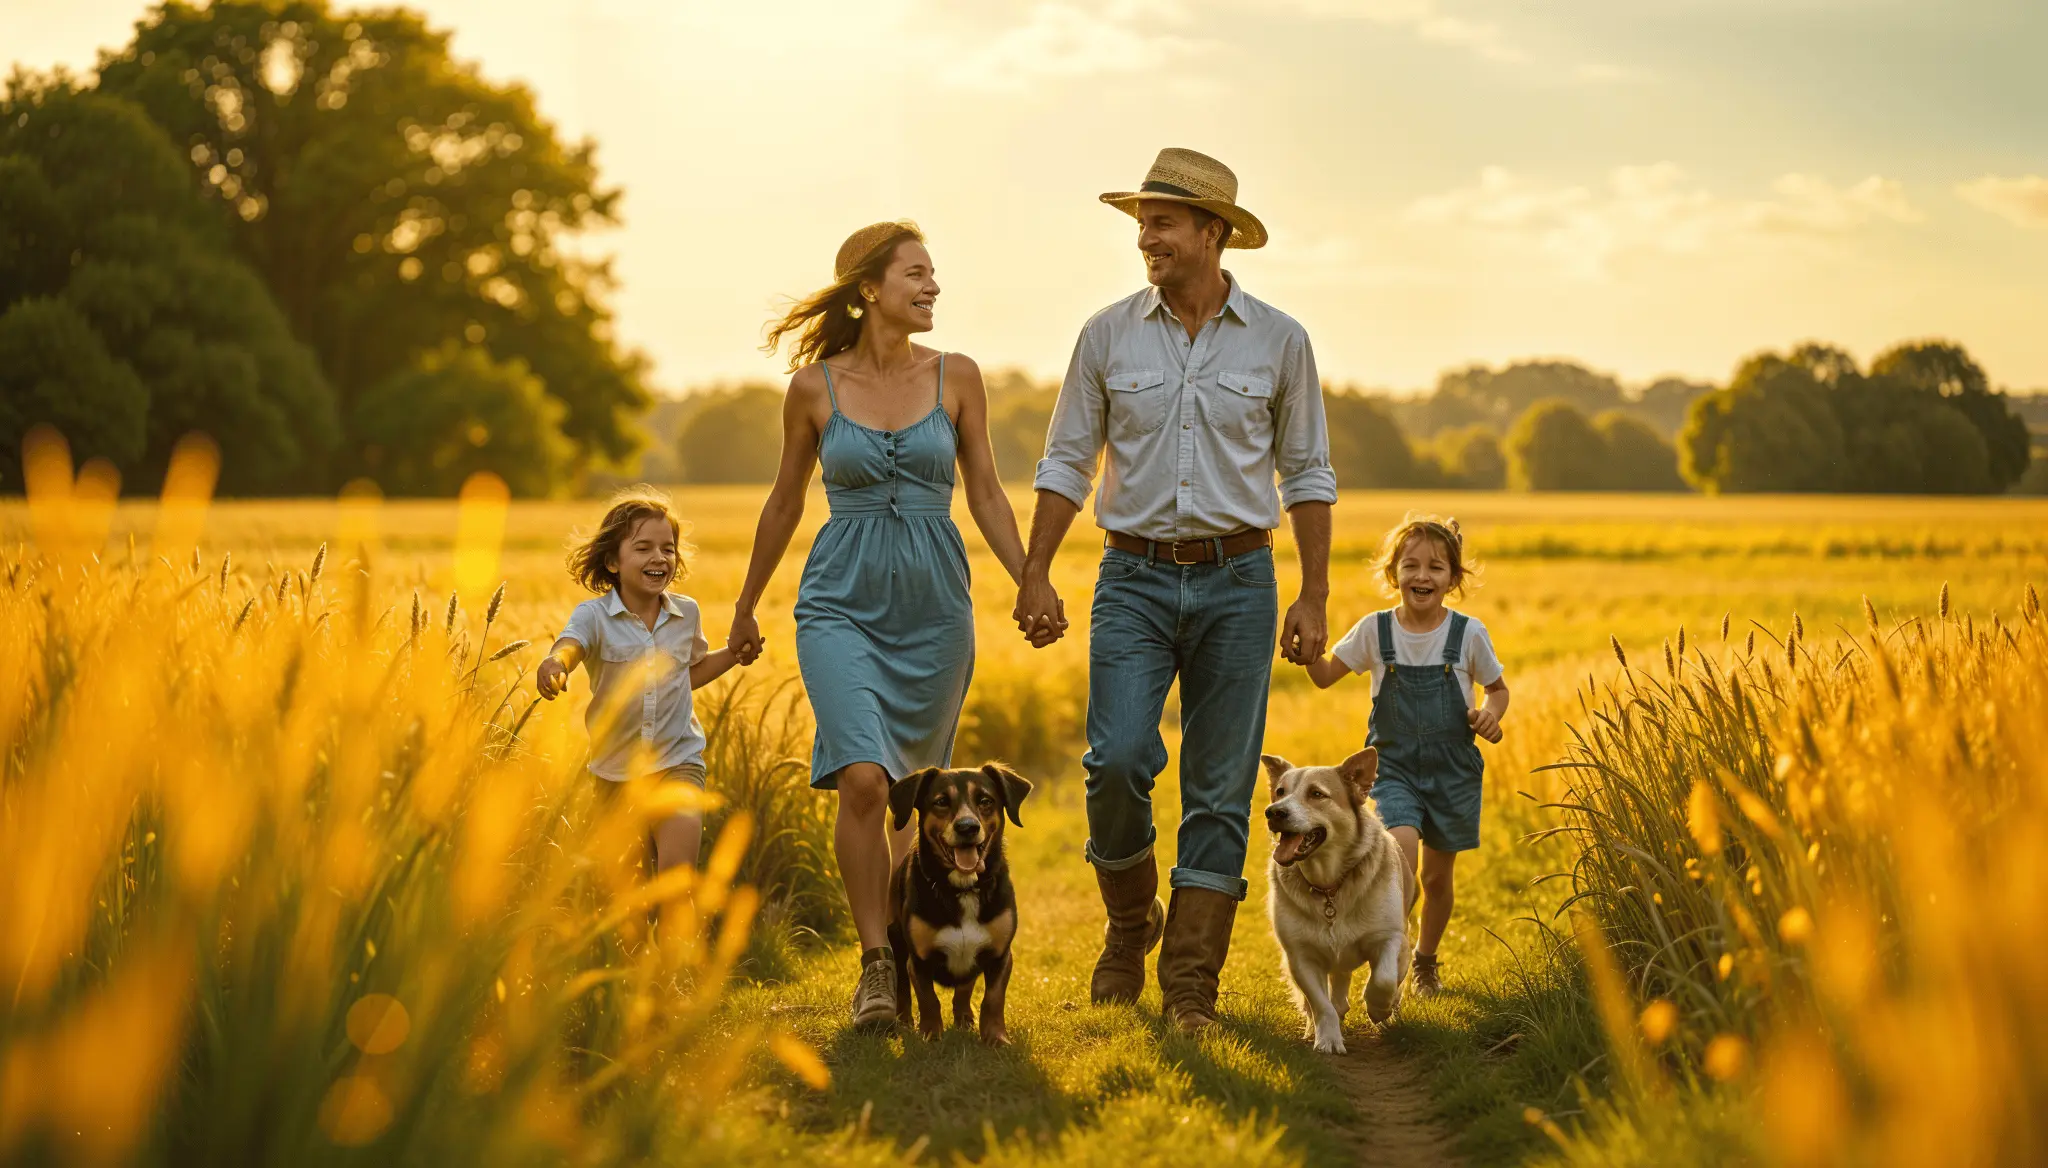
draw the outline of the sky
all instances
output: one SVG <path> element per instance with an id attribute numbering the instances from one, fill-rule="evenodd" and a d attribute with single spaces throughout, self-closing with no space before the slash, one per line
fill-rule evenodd
<path id="1" fill-rule="evenodd" d="M 2000 385 L 2048 389 L 2048 2 L 2026 0 L 1040 0 L 412 0 L 489 79 L 524 82 L 564 133 L 595 139 L 605 181 L 623 188 L 623 223 L 586 241 L 616 257 L 618 335 L 650 356 L 662 390 L 783 373 L 757 346 L 776 304 L 827 282 L 837 244 L 863 223 L 911 217 L 927 230 L 943 291 L 930 344 L 1056 376 L 1089 314 L 1143 286 L 1134 224 L 1095 196 L 1137 186 L 1159 147 L 1189 146 L 1225 161 L 1274 240 L 1264 250 L 1228 252 L 1226 265 L 1246 289 L 1307 326 L 1326 382 L 1411 390 L 1467 363 L 1568 356 L 1636 383 L 1668 374 L 1722 380 L 1746 354 L 1820 338 L 1867 359 L 1898 340 L 1940 335 L 1964 342 Z M 0 0 L 0 60 L 89 71 L 99 48 L 123 43 L 145 6 L 135 0 Z"/>

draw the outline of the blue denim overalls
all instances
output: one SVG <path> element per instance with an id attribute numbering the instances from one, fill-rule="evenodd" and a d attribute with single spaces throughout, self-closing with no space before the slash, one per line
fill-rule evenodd
<path id="1" fill-rule="evenodd" d="M 1467 718 L 1469 706 L 1457 668 L 1469 617 L 1452 611 L 1441 665 L 1399 665 L 1395 659 L 1393 611 L 1377 613 L 1378 646 L 1386 674 L 1371 709 L 1367 743 L 1379 751 L 1378 772 L 1371 796 L 1386 827 L 1416 827 L 1425 845 L 1444 853 L 1477 849 L 1484 763 Z"/>

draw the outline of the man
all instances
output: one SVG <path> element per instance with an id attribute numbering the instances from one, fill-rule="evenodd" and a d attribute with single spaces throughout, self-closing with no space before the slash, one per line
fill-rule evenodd
<path id="1" fill-rule="evenodd" d="M 1237 179 L 1225 165 L 1191 150 L 1161 150 L 1140 191 L 1103 194 L 1102 201 L 1134 216 L 1150 287 L 1100 312 L 1084 325 L 1060 394 L 1035 482 L 1037 503 L 1015 617 L 1035 646 L 1050 644 L 1065 627 L 1049 574 L 1055 553 L 1087 496 L 1104 448 L 1109 459 L 1095 511 L 1107 545 L 1092 606 L 1087 768 L 1088 858 L 1095 868 L 1109 923 L 1090 989 L 1095 1002 L 1134 1002 L 1144 985 L 1144 957 L 1156 944 L 1163 1011 L 1190 1033 L 1215 1022 L 1217 987 L 1244 881 L 1250 802 L 1259 766 L 1278 606 L 1271 539 L 1284 505 L 1291 520 L 1303 579 L 1281 634 L 1283 655 L 1298 665 L 1318 660 L 1325 645 L 1330 507 L 1336 497 L 1319 382 L 1307 335 L 1297 321 L 1250 296 L 1220 264 L 1224 247 L 1262 247 L 1267 231 L 1236 199 Z M 1181 682 L 1181 816 L 1170 909 L 1158 902 L 1150 792 L 1168 757 L 1158 727 L 1174 676 Z"/>

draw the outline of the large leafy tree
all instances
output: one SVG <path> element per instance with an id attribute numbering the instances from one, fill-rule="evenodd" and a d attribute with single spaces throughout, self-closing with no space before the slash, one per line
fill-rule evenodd
<path id="1" fill-rule="evenodd" d="M 1356 393 L 1332 392 L 1324 394 L 1330 446 L 1330 460 L 1341 488 L 1392 488 L 1417 486 L 1423 473 L 1405 436 L 1384 403 L 1378 398 Z"/>
<path id="2" fill-rule="evenodd" d="M 1784 355 L 1763 353 L 1747 360 L 1726 389 L 1695 401 L 1679 441 L 1685 477 L 1709 491 L 1841 491 L 1915 493 L 1983 493 L 2007 488 L 2026 469 L 2026 432 L 2002 395 L 1989 390 L 1983 372 L 1959 345 L 1931 342 L 1899 346 L 1881 356 L 1865 373 L 1847 352 L 1825 345 L 1805 344 Z"/>
<path id="3" fill-rule="evenodd" d="M 137 102 L 165 129 L 225 212 L 237 246 L 263 276 L 298 334 L 313 346 L 350 419 L 358 397 L 411 369 L 452 337 L 487 350 L 493 362 L 519 361 L 562 406 L 560 426 L 582 464 L 626 457 L 640 441 L 635 417 L 647 404 L 640 359 L 614 344 L 603 296 L 610 286 L 607 263 L 582 259 L 565 245 L 568 235 L 615 220 L 618 192 L 600 186 L 590 142 L 564 144 L 519 85 L 495 85 L 449 54 L 448 37 L 405 9 L 341 12 L 322 0 L 221 0 L 204 7 L 172 0 L 152 10 L 137 26 L 134 43 L 100 62 L 101 89 Z"/>
<path id="4" fill-rule="evenodd" d="M 1936 396 L 1969 421 L 1983 439 L 1987 460 L 1985 464 L 1991 490 L 2004 491 L 2021 478 L 2030 460 L 2031 439 L 2024 419 L 2013 409 L 2007 395 L 1992 389 L 1985 372 L 1961 345 L 1943 340 L 1902 343 L 1879 355 L 1872 364 L 1872 378 L 1888 378 L 1916 390 Z"/>
<path id="5" fill-rule="evenodd" d="M 1600 437 L 1606 454 L 1603 461 L 1605 485 L 1610 489 L 1634 491 L 1679 491 L 1687 488 L 1679 473 L 1677 454 L 1672 444 L 1664 439 L 1653 424 L 1634 414 L 1623 410 L 1606 410 L 1592 418 L 1592 426 Z"/>
<path id="6" fill-rule="evenodd" d="M 40 422 L 63 430 L 77 454 L 107 456 L 130 483 L 151 484 L 161 476 L 177 438 L 194 429 L 208 432 L 223 449 L 222 488 L 239 493 L 305 489 L 338 436 L 332 395 L 310 352 L 298 343 L 260 280 L 232 251 L 175 147 L 133 103 L 75 90 L 67 80 L 17 78 L 0 104 L 0 390 L 0 475 L 12 479 L 21 433 Z"/>
<path id="7" fill-rule="evenodd" d="M 1498 490 L 1505 486 L 1507 465 L 1500 438 L 1490 429 L 1481 424 L 1440 432 L 1431 442 L 1434 456 L 1451 485 L 1481 490 Z"/>
<path id="8" fill-rule="evenodd" d="M 1682 473 L 1688 481 L 1708 493 L 1829 491 L 1842 489 L 1847 446 L 1826 385 L 1815 371 L 1825 363 L 1766 353 L 1747 359 L 1726 388 L 1693 401 L 1678 443 Z"/>
<path id="9" fill-rule="evenodd" d="M 540 383 L 520 361 L 496 362 L 480 348 L 450 341 L 358 395 L 352 410 L 351 426 L 361 444 L 359 455 L 367 471 L 392 494 L 438 496 L 455 495 L 468 475 L 484 470 L 498 474 L 516 495 L 546 496 L 560 480 L 571 452 L 558 427 L 562 405 L 545 394 Z"/>
<path id="10" fill-rule="evenodd" d="M 1574 403 L 1559 398 L 1534 402 L 1515 423 L 1504 440 L 1508 487 L 1519 490 L 1596 490 L 1608 488 L 1606 444 L 1600 432 Z"/>

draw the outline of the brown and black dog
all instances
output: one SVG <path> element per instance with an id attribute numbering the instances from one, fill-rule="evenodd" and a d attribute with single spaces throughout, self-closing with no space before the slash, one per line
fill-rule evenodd
<path id="1" fill-rule="evenodd" d="M 1011 947 L 1017 924 L 1016 900 L 1003 850 L 1004 817 L 1021 828 L 1018 810 L 1033 784 L 1008 768 L 994 762 L 977 769 L 926 768 L 897 782 L 888 793 L 894 826 L 901 831 L 915 810 L 919 821 L 917 845 L 892 871 L 890 942 L 898 957 L 898 1020 L 911 1025 L 913 987 L 923 1035 L 936 1039 L 944 1030 L 935 984 L 952 987 L 955 1026 L 973 1028 L 972 991 L 976 978 L 985 978 L 979 1033 L 983 1043 L 999 1046 L 1009 1042 L 1004 1023 L 1004 997 L 1012 966 Z"/>

